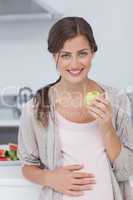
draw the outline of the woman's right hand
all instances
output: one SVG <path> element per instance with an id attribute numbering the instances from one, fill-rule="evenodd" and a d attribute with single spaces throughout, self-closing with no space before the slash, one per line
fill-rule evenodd
<path id="1" fill-rule="evenodd" d="M 72 196 L 80 196 L 84 194 L 83 190 L 92 190 L 93 188 L 92 184 L 93 185 L 97 183 L 96 182 L 94 174 L 89 173 L 81 171 L 77 171 L 80 170 L 84 167 L 80 165 L 75 164 L 77 165 L 69 165 L 60 167 L 51 171 L 50 172 L 47 186 L 51 187 L 55 190 L 61 193 Z"/>

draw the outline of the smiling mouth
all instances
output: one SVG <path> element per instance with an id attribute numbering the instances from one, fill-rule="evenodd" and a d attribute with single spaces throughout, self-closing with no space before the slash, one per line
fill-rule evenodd
<path id="1" fill-rule="evenodd" d="M 79 69 L 75 69 L 67 70 L 68 71 L 70 75 L 75 76 L 77 76 L 81 74 L 81 72 L 85 69 L 83 68 Z"/>

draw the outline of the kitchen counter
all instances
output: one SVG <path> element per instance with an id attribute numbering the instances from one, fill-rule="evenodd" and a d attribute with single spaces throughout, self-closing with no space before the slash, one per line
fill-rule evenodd
<path id="1" fill-rule="evenodd" d="M 21 166 L 0 166 L 0 185 L 10 185 L 25 186 L 32 186 L 36 187 L 39 186 L 25 179 L 22 174 L 21 170 Z"/>
<path id="2" fill-rule="evenodd" d="M 40 191 L 42 186 L 35 184 L 25 179 L 22 174 L 21 170 L 21 166 L 0 166 L 0 189 L 1 199 L 8 200 L 37 200 L 39 199 Z"/>
<path id="3" fill-rule="evenodd" d="M 22 199 L 29 200 L 38 200 L 39 198 L 40 191 L 42 186 L 35 184 L 25 179 L 22 174 L 21 170 L 21 166 L 0 166 L 0 193 L 2 198 L 0 199 L 9 200 L 24 200 Z M 131 186 L 133 189 L 133 176 L 130 181 L 131 182 Z"/>

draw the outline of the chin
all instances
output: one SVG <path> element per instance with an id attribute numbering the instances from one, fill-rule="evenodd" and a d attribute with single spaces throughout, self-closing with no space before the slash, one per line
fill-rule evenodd
<path id="1" fill-rule="evenodd" d="M 75 78 L 67 78 L 67 81 L 73 84 L 79 83 L 82 82 L 87 78 L 85 77 L 81 77 L 83 78 L 79 77 L 80 78 L 77 77 Z"/>

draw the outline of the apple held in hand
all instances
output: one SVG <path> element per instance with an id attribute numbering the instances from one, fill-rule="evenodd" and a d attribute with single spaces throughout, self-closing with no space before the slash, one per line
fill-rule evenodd
<path id="1" fill-rule="evenodd" d="M 100 96 L 102 94 L 100 92 L 95 90 L 95 91 L 88 92 L 84 98 L 84 101 L 85 105 L 89 105 L 94 101 L 96 97 Z"/>

